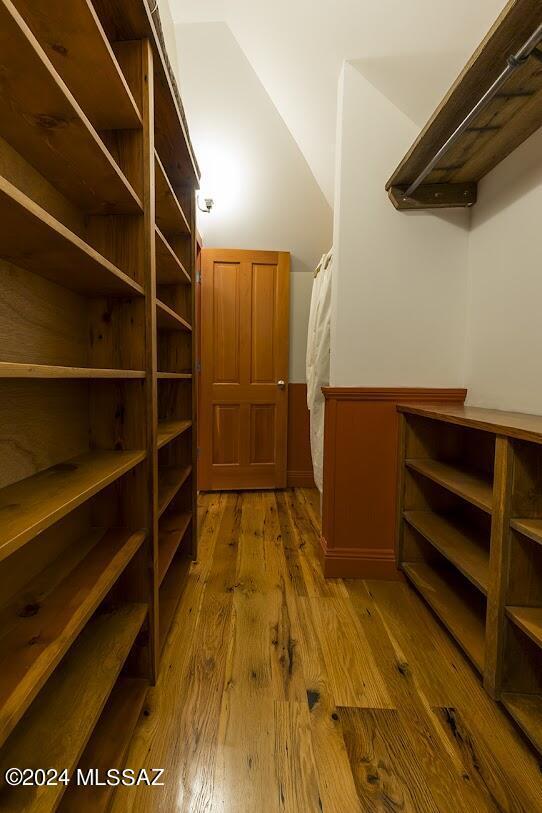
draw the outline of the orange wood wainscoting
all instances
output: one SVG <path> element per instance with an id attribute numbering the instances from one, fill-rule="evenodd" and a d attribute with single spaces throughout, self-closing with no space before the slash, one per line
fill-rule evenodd
<path id="1" fill-rule="evenodd" d="M 287 483 L 289 487 L 314 487 L 313 469 L 310 446 L 310 415 L 307 405 L 307 387 L 305 383 L 290 383 L 288 389 L 288 442 Z"/>
<path id="2" fill-rule="evenodd" d="M 323 389 L 326 400 L 324 450 L 324 480 L 322 534 L 321 544 L 324 572 L 327 577 L 385 579 L 402 579 L 395 565 L 395 527 L 398 436 L 398 415 L 396 409 L 398 403 L 464 402 L 467 391 L 463 389 L 373 388 L 342 388 L 328 387 Z"/>

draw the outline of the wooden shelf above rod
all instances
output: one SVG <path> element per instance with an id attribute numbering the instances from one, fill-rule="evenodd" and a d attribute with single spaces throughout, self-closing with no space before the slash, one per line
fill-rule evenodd
<path id="1" fill-rule="evenodd" d="M 538 0 L 511 0 L 385 186 L 394 207 L 401 210 L 473 206 L 476 202 L 478 181 L 497 165 L 542 125 L 542 75 L 541 66 L 542 48 L 520 65 L 487 105 L 469 125 L 419 187 L 409 196 L 404 194 L 469 115 L 477 101 L 481 99 L 507 66 L 507 60 L 519 51 L 542 23 L 542 8 Z"/>

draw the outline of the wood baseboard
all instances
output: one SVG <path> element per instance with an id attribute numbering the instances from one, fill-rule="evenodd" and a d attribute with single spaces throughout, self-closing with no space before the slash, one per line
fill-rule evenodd
<path id="1" fill-rule="evenodd" d="M 323 390 L 326 400 L 324 444 L 324 491 L 323 495 L 322 556 L 325 576 L 351 578 L 396 579 L 401 577 L 395 566 L 395 534 L 396 488 L 398 460 L 398 403 L 463 403 L 466 396 L 465 389 L 385 388 L 329 388 Z"/>
<path id="2" fill-rule="evenodd" d="M 347 571 L 349 578 L 355 578 L 373 580 L 405 581 L 403 574 L 397 569 L 394 549 L 344 548 L 329 548 L 326 539 L 322 535 L 321 540 L 322 563 L 325 578 L 344 578 Z"/>
<path id="3" fill-rule="evenodd" d="M 315 486 L 313 474 L 312 470 L 310 471 L 287 471 L 287 483 L 288 487 L 307 488 L 314 488 Z"/>

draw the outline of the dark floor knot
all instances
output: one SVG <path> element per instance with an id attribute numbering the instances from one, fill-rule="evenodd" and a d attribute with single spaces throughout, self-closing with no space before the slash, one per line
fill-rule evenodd
<path id="1" fill-rule="evenodd" d="M 320 693 L 315 690 L 307 690 L 307 699 L 310 712 L 319 701 L 320 699 Z"/>

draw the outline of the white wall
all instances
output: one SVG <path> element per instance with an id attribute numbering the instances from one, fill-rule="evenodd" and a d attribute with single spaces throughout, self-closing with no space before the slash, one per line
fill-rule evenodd
<path id="1" fill-rule="evenodd" d="M 381 386 L 454 387 L 464 385 L 466 300 L 467 291 L 468 213 L 463 210 L 438 214 L 397 212 L 388 199 L 384 187 L 386 180 L 417 134 L 419 128 L 362 75 L 362 67 L 347 62 L 344 66 L 339 91 L 338 159 L 336 172 L 335 251 L 332 332 L 331 381 L 333 386 Z"/>
<path id="2" fill-rule="evenodd" d="M 212 214 L 200 216 L 199 225 L 206 246 L 290 251 L 292 255 L 290 342 L 290 382 L 305 381 L 306 336 L 313 270 L 323 253 L 330 248 L 332 239 L 332 213 L 300 150 L 228 27 L 223 23 L 177 25 L 178 54 L 181 90 L 197 158 L 202 170 L 202 195 L 208 194 L 216 200 Z"/>
<path id="3" fill-rule="evenodd" d="M 542 178 L 542 129 L 510 156 L 479 184 L 479 200 L 473 211 L 469 256 L 469 298 L 467 354 L 467 381 L 470 403 L 482 406 L 542 414 L 542 267 L 541 244 Z"/>
<path id="4" fill-rule="evenodd" d="M 378 60 L 398 57 L 403 60 L 404 89 L 399 106 L 408 97 L 413 98 L 422 125 L 491 25 L 504 5 L 506 0 L 324 0 L 273 0 L 265 3 L 252 0 L 170 0 L 175 20 L 180 23 L 222 21 L 228 24 L 301 149 L 330 204 L 333 204 L 335 136 L 337 84 L 343 61 L 362 57 Z M 438 87 L 442 76 L 445 86 Z"/>

